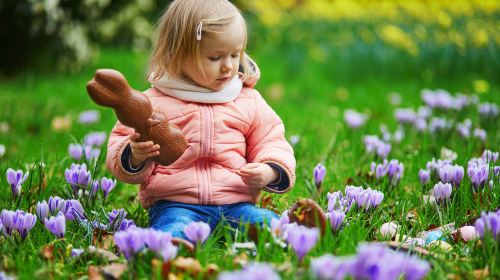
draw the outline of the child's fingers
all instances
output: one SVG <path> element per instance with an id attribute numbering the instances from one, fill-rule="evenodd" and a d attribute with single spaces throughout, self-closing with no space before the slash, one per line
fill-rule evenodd
<path id="1" fill-rule="evenodd" d="M 154 147 L 154 145 L 152 141 L 147 141 L 145 142 L 139 142 L 131 143 L 132 147 L 136 149 L 150 149 Z"/>
<path id="2" fill-rule="evenodd" d="M 138 140 L 140 136 L 140 134 L 136 132 L 132 134 L 129 136 L 129 138 L 130 140 L 136 142 L 137 138 Z"/>

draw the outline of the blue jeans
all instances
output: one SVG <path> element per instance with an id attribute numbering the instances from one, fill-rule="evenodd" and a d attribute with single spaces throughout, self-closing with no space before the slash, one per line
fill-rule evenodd
<path id="1" fill-rule="evenodd" d="M 235 228 L 247 223 L 262 226 L 265 224 L 269 225 L 271 219 L 279 219 L 278 215 L 271 211 L 266 209 L 260 208 L 251 203 L 246 202 L 240 203 L 221 205 L 203 205 L 189 204 L 170 201 L 157 201 L 149 210 L 149 217 L 150 227 L 160 231 L 171 232 L 173 237 L 177 237 L 185 239 L 184 229 L 189 223 L 202 221 L 209 224 L 212 231 L 220 221 L 227 221 L 231 227 Z"/>

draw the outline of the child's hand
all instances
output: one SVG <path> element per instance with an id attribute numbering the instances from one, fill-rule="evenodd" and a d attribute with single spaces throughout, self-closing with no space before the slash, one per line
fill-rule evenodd
<path id="1" fill-rule="evenodd" d="M 148 159 L 159 155 L 160 146 L 158 144 L 154 144 L 152 141 L 142 142 L 137 142 L 137 139 L 141 136 L 137 132 L 129 136 L 130 142 L 131 153 L 130 158 L 130 162 L 133 168 L 140 166 L 144 161 Z"/>
<path id="2" fill-rule="evenodd" d="M 235 173 L 242 177 L 243 182 L 249 186 L 249 187 L 259 189 L 267 185 L 272 182 L 273 182 L 277 179 L 279 175 L 277 171 L 276 171 L 267 164 L 263 163 L 250 163 L 243 166 L 239 171 L 238 169 Z"/>

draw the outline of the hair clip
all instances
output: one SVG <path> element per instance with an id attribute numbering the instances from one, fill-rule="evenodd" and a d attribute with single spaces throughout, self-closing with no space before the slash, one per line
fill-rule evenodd
<path id="1" fill-rule="evenodd" d="M 196 40 L 199 41 L 202 39 L 202 23 L 201 20 L 196 29 Z"/>

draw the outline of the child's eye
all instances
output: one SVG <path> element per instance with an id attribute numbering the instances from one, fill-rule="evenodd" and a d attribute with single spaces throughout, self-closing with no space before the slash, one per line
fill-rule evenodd
<path id="1" fill-rule="evenodd" d="M 231 54 L 232 58 L 237 58 L 241 55 L 237 54 L 233 54 L 232 56 Z"/>
<path id="2" fill-rule="evenodd" d="M 216 56 L 218 57 L 210 57 L 208 58 L 212 61 L 218 61 L 220 58 L 220 56 Z"/>

